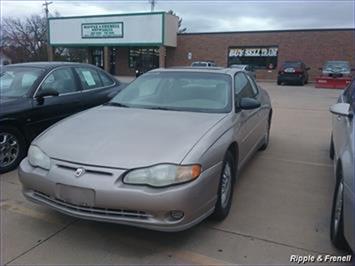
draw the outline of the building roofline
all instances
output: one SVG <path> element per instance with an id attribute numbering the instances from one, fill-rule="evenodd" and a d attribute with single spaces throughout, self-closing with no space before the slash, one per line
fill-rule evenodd
<path id="1" fill-rule="evenodd" d="M 167 15 L 165 14 L 172 15 L 167 12 L 163 11 L 156 11 L 154 12 L 144 12 L 126 13 L 117 13 L 109 14 L 91 15 L 85 15 L 79 16 L 81 15 L 75 16 L 65 16 L 53 17 L 49 17 L 48 20 L 70 19 L 87 18 L 111 17 L 120 16 L 133 16 L 152 15 Z"/>
<path id="2" fill-rule="evenodd" d="M 355 31 L 355 28 L 321 28 L 317 29 L 296 29 L 276 30 L 267 30 L 247 31 L 231 31 L 211 32 L 191 32 L 179 33 L 177 34 L 181 36 L 186 35 L 211 35 L 232 34 L 240 34 L 261 33 L 273 33 L 294 32 L 322 32 L 343 31 Z"/>

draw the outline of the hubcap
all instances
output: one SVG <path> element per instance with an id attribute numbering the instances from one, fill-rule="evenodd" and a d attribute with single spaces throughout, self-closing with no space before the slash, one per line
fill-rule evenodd
<path id="1" fill-rule="evenodd" d="M 225 208 L 227 205 L 230 197 L 232 184 L 232 173 L 231 168 L 228 162 L 227 162 L 224 168 L 222 176 L 221 193 L 221 203 L 223 208 Z"/>
<path id="2" fill-rule="evenodd" d="M 343 204 L 343 194 L 344 186 L 342 180 L 339 184 L 337 192 L 336 199 L 334 217 L 334 231 L 335 235 L 338 233 L 340 221 L 341 219 Z"/>
<path id="3" fill-rule="evenodd" d="M 10 133 L 0 133 L 0 167 L 4 168 L 10 165 L 17 159 L 19 152 L 19 145 L 18 141 L 16 137 Z"/>

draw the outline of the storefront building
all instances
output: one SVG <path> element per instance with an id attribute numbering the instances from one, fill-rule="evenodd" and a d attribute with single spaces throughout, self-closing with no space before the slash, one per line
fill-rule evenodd
<path id="1" fill-rule="evenodd" d="M 142 13 L 111 15 L 49 18 L 49 43 L 52 47 L 71 48 L 75 47 L 88 49 L 88 62 L 103 68 L 115 75 L 133 75 L 137 67 L 147 70 L 154 68 L 166 66 L 166 50 L 169 48 L 175 48 L 177 41 L 178 17 L 162 12 L 153 12 L 149 13 Z"/>
<path id="2" fill-rule="evenodd" d="M 88 49 L 88 62 L 103 68 L 115 75 L 126 76 L 134 75 L 137 68 L 147 70 L 159 67 L 188 66 L 194 61 L 212 60 L 219 66 L 226 67 L 232 64 L 252 64 L 257 70 L 257 79 L 275 79 L 280 65 L 285 61 L 294 60 L 300 60 L 310 67 L 310 78 L 312 79 L 320 73 L 319 68 L 328 60 L 343 60 L 350 61 L 355 68 L 355 29 L 286 30 L 275 31 L 233 32 L 199 33 L 190 33 L 178 34 L 178 17 L 162 12 L 145 13 L 78 17 L 49 18 L 50 44 L 54 47 L 78 47 Z"/>

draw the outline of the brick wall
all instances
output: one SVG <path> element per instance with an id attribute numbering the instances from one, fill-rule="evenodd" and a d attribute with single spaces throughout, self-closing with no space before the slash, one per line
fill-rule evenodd
<path id="1" fill-rule="evenodd" d="M 129 48 L 123 47 L 121 47 L 117 49 L 116 62 L 116 75 L 119 76 L 135 76 L 135 70 L 130 68 L 129 67 L 129 61 L 128 63 L 129 57 Z"/>
<path id="2" fill-rule="evenodd" d="M 307 66 L 312 67 L 309 72 L 311 80 L 320 73 L 319 69 L 326 60 L 346 60 L 351 62 L 355 68 L 355 30 L 306 30 L 304 31 L 275 31 L 271 32 L 219 33 L 184 34 L 178 35 L 177 44 L 177 48 L 167 48 L 166 66 L 189 66 L 192 61 L 206 60 L 214 60 L 218 66 L 227 67 L 228 48 L 234 46 L 272 46 L 277 45 L 279 48 L 278 65 L 287 60 L 303 60 Z M 277 69 L 272 71 L 262 70 L 257 70 L 257 78 L 264 79 L 275 79 L 277 75 Z M 187 59 L 188 52 L 192 52 L 192 60 Z"/>

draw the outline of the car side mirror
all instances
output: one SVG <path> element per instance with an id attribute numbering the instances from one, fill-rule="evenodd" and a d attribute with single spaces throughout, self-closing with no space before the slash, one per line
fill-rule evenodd
<path id="1" fill-rule="evenodd" d="M 58 96 L 59 94 L 59 92 L 53 89 L 49 88 L 48 89 L 44 89 L 39 92 L 36 96 L 36 98 L 41 99 L 47 96 Z"/>
<path id="2" fill-rule="evenodd" d="M 350 104 L 346 103 L 339 103 L 332 105 L 330 108 L 330 112 L 333 114 L 337 115 L 351 118 L 353 117 L 353 113 L 351 113 L 350 108 Z"/>
<path id="3" fill-rule="evenodd" d="M 310 67 L 306 67 L 306 69 L 308 72 L 311 68 Z"/>
<path id="4" fill-rule="evenodd" d="M 259 108 L 261 105 L 261 103 L 257 100 L 253 98 L 243 97 L 245 98 L 241 98 L 239 102 L 239 108 L 243 110 L 250 110 Z"/>
<path id="5" fill-rule="evenodd" d="M 321 70 L 319 71 L 322 71 L 324 69 L 321 67 L 317 69 Z"/>

